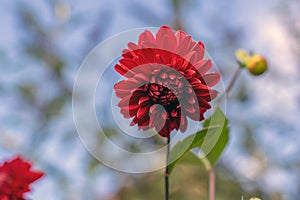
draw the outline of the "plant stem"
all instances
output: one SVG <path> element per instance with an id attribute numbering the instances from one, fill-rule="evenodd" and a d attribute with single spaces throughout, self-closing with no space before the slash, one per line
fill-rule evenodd
<path id="1" fill-rule="evenodd" d="M 215 172 L 213 166 L 209 171 L 209 200 L 215 200 Z"/>
<path id="2" fill-rule="evenodd" d="M 220 104 L 226 95 L 228 95 L 231 90 L 233 87 L 239 75 L 243 68 L 241 67 L 239 67 L 235 72 L 228 86 L 223 94 L 219 99 L 217 102 L 217 104 Z"/>
<path id="3" fill-rule="evenodd" d="M 164 174 L 165 184 L 165 200 L 169 200 L 169 162 L 168 164 L 169 160 L 170 146 L 170 134 L 167 139 L 167 148 L 166 161 L 165 176 Z"/>
<path id="4" fill-rule="evenodd" d="M 215 190 L 216 186 L 215 177 L 215 171 L 213 166 L 210 166 L 208 170 L 209 176 L 209 200 L 215 200 Z M 217 102 L 217 105 L 221 103 L 225 96 L 229 94 L 229 93 L 233 87 L 242 69 L 242 67 L 239 67 L 235 72 L 228 86 L 223 94 L 219 99 Z"/>
<path id="5" fill-rule="evenodd" d="M 231 80 L 227 88 L 226 87 L 226 92 L 224 93 L 228 94 L 231 90 L 235 83 L 237 79 L 237 78 L 239 75 L 242 69 L 240 66 L 235 72 L 232 79 Z"/>

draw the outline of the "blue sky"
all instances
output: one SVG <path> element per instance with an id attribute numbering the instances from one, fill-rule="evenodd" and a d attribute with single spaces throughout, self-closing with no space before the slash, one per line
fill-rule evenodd
<path id="1" fill-rule="evenodd" d="M 40 86 L 35 90 L 43 102 L 54 97 L 59 92 L 59 88 L 49 78 L 41 63 L 29 57 L 23 47 L 29 41 L 33 39 L 20 24 L 18 8 L 23 5 L 31 9 L 40 25 L 46 30 L 52 47 L 63 59 L 67 66 L 63 72 L 64 79 L 68 87 L 72 88 L 76 73 L 81 63 L 90 50 L 108 37 L 133 28 L 155 27 L 171 23 L 172 11 L 169 0 L 140 1 L 136 0 L 86 1 L 37 1 L 29 0 L 10 1 L 6 0 L 1 2 L 0 13 L 1 36 L 0 41 L 0 137 L 0 160 L 22 152 L 32 159 L 38 161 L 37 168 L 45 168 L 50 173 L 62 173 L 69 184 L 62 191 L 57 176 L 49 175 L 34 186 L 34 192 L 29 196 L 35 199 L 82 199 L 94 194 L 104 198 L 117 190 L 116 181 L 125 177 L 104 167 L 99 167 L 97 176 L 85 176 L 87 153 L 76 134 L 72 114 L 71 102 L 65 106 L 60 115 L 51 121 L 44 131 L 50 134 L 37 149 L 38 153 L 33 153 L 29 142 L 39 129 L 39 114 L 25 105 L 14 88 L 27 82 Z M 261 187 L 267 194 L 280 190 L 284 195 L 284 199 L 292 199 L 299 194 L 299 169 L 295 166 L 299 161 L 300 140 L 298 136 L 300 126 L 298 122 L 300 94 L 299 65 L 294 49 L 295 43 L 292 35 L 285 22 L 284 1 L 263 1 L 255 0 L 250 2 L 233 0 L 224 2 L 216 1 L 203 1 L 189 0 L 184 4 L 180 14 L 187 33 L 192 35 L 194 39 L 203 41 L 208 51 L 223 74 L 223 78 L 226 84 L 232 72 L 237 67 L 234 60 L 234 50 L 241 47 L 263 54 L 269 61 L 269 72 L 262 77 L 251 77 L 244 70 L 234 90 L 245 90 L 252 100 L 242 104 L 235 99 L 237 92 L 233 92 L 228 100 L 227 113 L 231 123 L 231 140 L 221 160 L 243 183 L 246 188 Z M 253 152 L 246 151 L 242 145 L 247 138 L 244 128 L 244 123 L 252 129 L 252 138 L 257 146 Z M 106 186 L 100 190 L 89 183 L 91 182 Z M 64 137 L 70 137 L 74 138 L 66 145 Z M 54 172 L 50 171 L 53 165 L 60 169 Z"/>

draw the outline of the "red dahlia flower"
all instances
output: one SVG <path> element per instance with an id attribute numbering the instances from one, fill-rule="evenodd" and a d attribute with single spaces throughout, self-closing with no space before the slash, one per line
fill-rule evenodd
<path id="1" fill-rule="evenodd" d="M 119 61 L 119 64 L 115 65 L 115 70 L 127 79 L 119 81 L 114 87 L 117 97 L 121 99 L 118 105 L 121 109 L 121 114 L 126 118 L 133 118 L 131 125 L 137 124 L 139 129 L 146 130 L 154 127 L 162 137 L 168 137 L 174 129 L 183 132 L 187 129 L 187 117 L 197 121 L 203 120 L 205 111 L 210 108 L 209 102 L 216 97 L 217 92 L 211 88 L 219 82 L 221 76 L 217 73 L 206 73 L 212 68 L 212 64 L 211 60 L 204 60 L 204 45 L 200 42 L 196 42 L 192 40 L 191 36 L 187 36 L 183 31 L 178 31 L 174 34 L 170 27 L 162 26 L 154 37 L 149 30 L 144 31 L 139 37 L 138 44 L 128 42 L 128 49 L 123 50 L 122 57 Z"/>
<path id="2" fill-rule="evenodd" d="M 18 157 L 13 160 L 9 162 L 5 162 L 4 164 L 0 166 L 0 200 L 25 200 L 23 196 L 24 194 L 25 193 L 30 191 L 30 189 L 29 185 L 33 182 L 42 177 L 44 174 L 43 172 L 35 171 L 31 171 L 31 164 L 28 162 L 24 161 L 21 157 Z"/>

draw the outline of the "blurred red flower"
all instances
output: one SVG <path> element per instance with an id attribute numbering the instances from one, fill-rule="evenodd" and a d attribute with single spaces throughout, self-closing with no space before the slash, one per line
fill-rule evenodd
<path id="1" fill-rule="evenodd" d="M 212 107 L 208 103 L 217 96 L 217 92 L 211 88 L 219 82 L 221 76 L 217 73 L 207 73 L 212 67 L 212 61 L 203 59 L 205 51 L 203 43 L 193 41 L 191 37 L 186 35 L 183 31 L 178 31 L 174 34 L 172 30 L 166 26 L 162 26 L 154 36 L 150 31 L 146 30 L 139 36 L 138 44 L 128 42 L 128 49 L 123 50 L 122 57 L 115 66 L 115 70 L 128 79 L 122 80 L 115 84 L 114 88 L 117 97 L 121 99 L 118 105 L 121 109 L 121 114 L 126 118 L 133 118 L 131 125 L 137 124 L 139 129 L 145 130 L 153 128 L 163 137 L 168 137 L 173 130 L 179 130 L 185 133 L 187 126 L 187 117 L 197 121 L 203 120 L 205 111 Z"/>
<path id="2" fill-rule="evenodd" d="M 0 166 L 0 200 L 25 200 L 24 195 L 24 193 L 31 191 L 29 185 L 33 182 L 42 177 L 44 174 L 43 172 L 35 171 L 31 171 L 31 165 L 29 162 L 25 161 L 21 157 L 17 157 L 11 161 L 8 161 L 4 162 L 4 164 Z"/>

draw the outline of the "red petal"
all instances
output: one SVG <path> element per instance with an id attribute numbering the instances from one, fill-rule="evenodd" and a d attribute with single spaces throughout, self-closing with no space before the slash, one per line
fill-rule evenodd
<path id="1" fill-rule="evenodd" d="M 159 110 L 157 108 L 160 106 L 157 104 L 155 104 L 151 106 L 149 110 L 152 116 L 153 115 Z"/>
<path id="2" fill-rule="evenodd" d="M 197 113 L 196 112 L 196 110 L 194 106 L 190 105 L 185 105 L 184 107 L 187 112 L 191 114 Z"/>
<path id="3" fill-rule="evenodd" d="M 191 36 L 186 36 L 186 34 L 182 31 L 178 31 L 176 34 L 176 36 L 178 43 L 177 53 L 182 57 L 185 57 L 189 52 L 190 45 L 192 41 L 192 40 Z"/>
<path id="4" fill-rule="evenodd" d="M 203 75 L 212 68 L 212 64 L 211 60 L 200 60 L 195 66 L 195 67 L 200 74 Z"/>
<path id="5" fill-rule="evenodd" d="M 134 126 L 136 123 L 137 125 L 136 118 L 135 118 L 131 121 L 130 126 Z"/>
<path id="6" fill-rule="evenodd" d="M 218 73 L 209 73 L 211 74 L 207 74 L 203 76 L 203 78 L 205 82 L 204 84 L 205 84 L 211 87 L 217 84 L 220 80 L 220 74 Z"/>
<path id="7" fill-rule="evenodd" d="M 148 42 L 155 43 L 155 39 L 151 32 L 149 30 L 145 30 L 139 37 L 138 44 L 141 44 L 143 42 Z"/>
<path id="8" fill-rule="evenodd" d="M 123 109 L 123 107 L 120 112 L 123 116 L 124 118 L 128 119 L 136 115 L 135 114 L 135 113 L 131 115 L 130 114 L 128 108 L 127 110 L 127 106 L 126 108 Z"/>
<path id="9" fill-rule="evenodd" d="M 123 50 L 122 51 L 122 55 L 124 58 L 128 58 L 132 59 L 133 57 L 130 50 L 126 49 L 125 49 Z"/>
<path id="10" fill-rule="evenodd" d="M 218 91 L 212 90 L 211 89 L 207 95 L 202 95 L 201 98 L 205 99 L 207 101 L 212 101 L 210 100 L 215 99 L 218 94 Z"/>
<path id="11" fill-rule="evenodd" d="M 115 68 L 115 69 L 119 74 L 124 75 L 126 74 L 126 77 L 129 77 L 133 75 L 133 74 L 128 67 L 127 67 L 123 65 L 116 64 L 114 68 Z"/>
<path id="12" fill-rule="evenodd" d="M 185 75 L 186 79 L 190 79 L 197 74 L 196 73 L 194 70 L 188 70 L 186 71 L 184 77 Z"/>
<path id="13" fill-rule="evenodd" d="M 176 38 L 173 32 L 170 28 L 166 26 L 162 26 L 158 31 L 156 35 L 156 41 L 159 46 L 164 50 L 171 50 L 169 51 L 174 52 L 176 50 L 177 44 Z"/>
<path id="14" fill-rule="evenodd" d="M 144 130 L 149 129 L 149 122 L 150 118 L 149 115 L 146 115 L 146 116 L 140 119 L 139 119 L 138 123 L 139 127 L 140 128 Z"/>
<path id="15" fill-rule="evenodd" d="M 198 101 L 199 107 L 209 109 L 211 108 L 210 104 L 204 99 L 200 97 L 198 97 Z"/>
<path id="16" fill-rule="evenodd" d="M 140 118 L 139 119 L 147 115 L 148 115 L 150 105 L 148 103 L 147 105 L 140 107 L 138 111 L 137 112 L 136 116 L 138 117 L 136 118 Z"/>
<path id="17" fill-rule="evenodd" d="M 128 107 L 129 105 L 130 96 L 125 96 L 127 97 L 122 98 L 117 105 L 117 106 L 122 107 Z"/>
<path id="18" fill-rule="evenodd" d="M 197 56 L 195 51 L 193 51 L 189 52 L 184 58 L 191 64 L 194 65 L 197 59 Z"/>
<path id="19" fill-rule="evenodd" d="M 187 119 L 185 115 L 183 114 L 182 113 L 180 120 L 180 127 L 179 127 L 181 132 L 185 132 L 187 128 Z"/>
<path id="20" fill-rule="evenodd" d="M 202 85 L 201 80 L 200 80 L 197 78 L 191 78 L 193 79 L 189 79 L 191 80 L 189 81 L 191 86 L 194 87 L 198 87 Z"/>
<path id="21" fill-rule="evenodd" d="M 196 43 L 195 46 L 192 47 L 191 51 L 192 51 L 196 52 L 197 56 L 197 59 L 203 59 L 204 53 L 205 53 L 204 48 L 204 44 L 200 41 Z"/>
<path id="22" fill-rule="evenodd" d="M 135 51 L 134 50 L 138 49 L 138 45 L 137 45 L 134 43 L 133 42 L 129 42 L 127 46 L 129 47 L 127 48 L 131 51 Z"/>
<path id="23" fill-rule="evenodd" d="M 136 104 L 134 105 L 129 105 L 128 108 L 129 111 L 133 111 L 136 110 L 137 111 L 140 107 L 140 105 Z"/>
<path id="24" fill-rule="evenodd" d="M 137 66 L 137 65 L 134 61 L 133 59 L 125 58 L 124 58 L 119 61 L 121 64 L 125 66 L 129 69 L 131 69 Z"/>
<path id="25" fill-rule="evenodd" d="M 173 38 L 169 35 L 164 35 L 162 40 L 161 47 L 162 49 L 171 51 L 172 53 L 176 50 L 176 46 L 177 46 L 175 37 L 172 39 Z"/>
<path id="26" fill-rule="evenodd" d="M 181 45 L 182 45 L 184 39 L 187 37 L 185 32 L 181 30 L 180 30 L 176 32 L 175 36 L 177 40 L 177 43 Z"/>
<path id="27" fill-rule="evenodd" d="M 128 115 L 128 113 L 131 117 L 135 116 L 140 106 L 141 105 L 135 104 L 136 105 L 133 104 L 131 105 L 129 105 L 127 109 L 128 109 L 128 111 L 124 110 L 121 110 L 123 115 Z"/>
<path id="28" fill-rule="evenodd" d="M 144 73 L 141 73 L 137 74 L 133 77 L 136 79 L 143 82 L 148 82 L 149 80 L 149 76 L 148 76 Z"/>
<path id="29" fill-rule="evenodd" d="M 141 104 L 142 104 L 150 100 L 151 99 L 147 96 L 144 96 L 140 98 L 138 103 Z"/>
<path id="30" fill-rule="evenodd" d="M 202 96 L 200 97 L 205 96 L 209 96 L 210 94 L 210 88 L 204 87 L 200 87 L 204 85 L 199 85 L 199 87 L 197 87 L 193 88 L 196 95 L 197 96 Z"/>
<path id="31" fill-rule="evenodd" d="M 178 110 L 177 109 L 173 109 L 170 114 L 172 117 L 177 117 L 178 115 Z"/>
<path id="32" fill-rule="evenodd" d="M 191 104 L 195 104 L 196 100 L 195 101 L 194 97 L 190 96 L 188 100 L 188 103 Z"/>
<path id="33" fill-rule="evenodd" d="M 155 56 L 154 61 L 155 63 L 162 64 L 164 63 L 164 60 L 161 55 L 157 53 Z"/>
<path id="34" fill-rule="evenodd" d="M 176 130 L 178 130 L 179 126 L 179 123 L 177 122 L 177 118 L 172 118 L 174 119 L 170 119 L 169 122 L 169 130 L 171 131 L 175 129 Z"/>
<path id="35" fill-rule="evenodd" d="M 123 98 L 129 95 L 131 91 L 131 89 L 127 88 L 124 86 L 126 83 L 126 81 L 121 81 L 119 82 L 114 85 L 114 89 L 116 93 L 116 95 L 117 97 L 122 99 Z"/>
<path id="36" fill-rule="evenodd" d="M 167 122 L 160 131 L 159 129 L 158 131 L 156 128 L 156 132 L 157 130 L 159 134 L 160 135 L 163 137 L 168 137 L 169 136 L 171 131 L 170 130 L 168 124 L 167 126 Z"/>
<path id="37" fill-rule="evenodd" d="M 183 107 L 185 112 L 184 113 L 190 118 L 196 121 L 199 121 L 200 115 L 200 109 L 195 107 L 196 106 L 187 105 Z"/>
<path id="38" fill-rule="evenodd" d="M 154 49 L 159 48 L 156 43 L 156 40 L 155 42 L 143 41 L 139 44 L 142 49 L 149 49 L 156 48 Z"/>
<path id="39" fill-rule="evenodd" d="M 212 89 L 208 86 L 201 83 L 202 84 L 196 84 L 196 81 L 193 86 L 193 88 L 196 94 L 199 92 L 203 92 L 203 90 L 209 90 Z"/>

